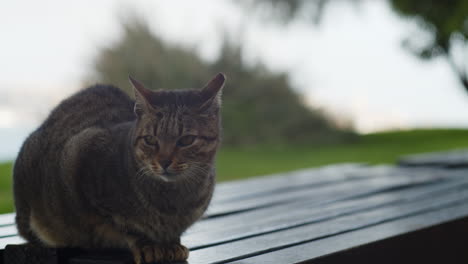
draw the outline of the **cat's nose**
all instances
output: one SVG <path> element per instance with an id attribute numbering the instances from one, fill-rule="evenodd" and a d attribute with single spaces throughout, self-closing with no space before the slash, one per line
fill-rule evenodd
<path id="1" fill-rule="evenodd" d="M 159 162 L 160 166 L 164 169 L 166 169 L 171 165 L 172 161 L 173 160 L 160 160 Z"/>

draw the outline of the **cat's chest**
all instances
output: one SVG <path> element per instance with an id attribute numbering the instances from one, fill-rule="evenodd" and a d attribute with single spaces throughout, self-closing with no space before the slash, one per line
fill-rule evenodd
<path id="1" fill-rule="evenodd" d="M 147 235 L 154 239 L 163 236 L 180 236 L 186 229 L 203 215 L 211 196 L 212 189 L 194 188 L 189 192 L 182 190 L 163 190 L 156 188 L 149 188 L 139 187 L 133 193 L 132 202 L 133 206 L 129 207 L 124 214 L 119 217 L 119 221 L 123 221 L 128 226 L 139 233 Z"/>
<path id="2" fill-rule="evenodd" d="M 153 239 L 172 239 L 179 236 L 195 221 L 200 217 L 203 212 L 198 212 L 190 210 L 173 214 L 167 214 L 154 209 L 152 210 L 148 210 L 140 211 L 139 213 L 132 216 L 128 216 L 123 218 L 119 217 L 118 221 L 122 222 L 131 229 L 136 231 L 138 233 L 143 234 Z"/>
<path id="3" fill-rule="evenodd" d="M 210 185 L 202 182 L 201 186 L 193 186 L 190 188 L 147 188 L 142 187 L 134 190 L 138 211 L 148 217 L 156 220 L 162 218 L 183 217 L 187 217 L 191 218 L 200 214 L 200 210 L 205 207 L 209 200 L 213 191 L 213 188 L 204 187 Z"/>

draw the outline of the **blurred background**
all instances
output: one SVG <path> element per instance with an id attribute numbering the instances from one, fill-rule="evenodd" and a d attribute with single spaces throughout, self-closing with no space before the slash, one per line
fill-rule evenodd
<path id="1" fill-rule="evenodd" d="M 224 72 L 228 78 L 223 97 L 224 138 L 217 165 L 220 182 L 339 162 L 391 163 L 403 154 L 468 147 L 468 1 L 374 0 L 230 0 L 166 1 L 136 0 L 66 1 L 52 0 L 34 1 L 3 1 L 0 11 L 0 212 L 12 211 L 11 166 L 23 141 L 45 118 L 51 109 L 64 98 L 94 83 L 111 83 L 130 93 L 127 75 L 131 74 L 153 89 L 199 88 L 218 72 Z"/>

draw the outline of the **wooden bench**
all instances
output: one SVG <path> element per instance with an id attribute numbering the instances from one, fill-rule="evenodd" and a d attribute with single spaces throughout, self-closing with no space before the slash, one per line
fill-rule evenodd
<path id="1" fill-rule="evenodd" d="M 468 167 L 468 150 L 462 149 L 458 150 L 443 152 L 438 152 L 423 154 L 411 155 L 404 157 L 400 160 L 399 160 L 398 164 L 402 166 L 423 166 L 430 167 L 428 166 L 437 167 L 453 168 L 464 167 Z"/>
<path id="2" fill-rule="evenodd" d="M 205 217 L 188 230 L 182 238 L 182 242 L 191 250 L 188 264 L 204 263 L 359 263 L 468 263 L 468 169 L 461 166 L 450 166 L 455 168 L 440 166 L 369 166 L 361 164 L 342 164 L 315 169 L 310 169 L 228 183 L 222 183 L 218 185 L 211 205 Z M 14 214 L 0 215 L 0 250 L 0 259 L 4 258 L 4 264 L 21 263 L 104 263 L 108 264 L 131 263 L 131 256 L 124 251 L 86 252 L 75 249 L 39 249 L 10 245 L 24 242 L 18 237 L 14 224 Z"/>

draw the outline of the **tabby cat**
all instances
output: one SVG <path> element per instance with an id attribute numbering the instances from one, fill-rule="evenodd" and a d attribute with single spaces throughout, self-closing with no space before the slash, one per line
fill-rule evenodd
<path id="1" fill-rule="evenodd" d="M 152 91 L 146 88 L 138 81 L 130 77 L 135 93 L 135 102 L 119 89 L 113 86 L 97 85 L 81 91 L 60 103 L 37 130 L 32 133 L 23 144 L 14 166 L 14 191 L 17 225 L 20 235 L 31 243 L 49 247 L 114 248 L 130 249 L 136 263 L 151 263 L 157 261 L 185 261 L 188 257 L 189 250 L 179 243 L 181 234 L 204 213 L 211 199 L 215 182 L 214 158 L 220 141 L 220 98 L 225 76 L 219 73 L 201 90 Z"/>

